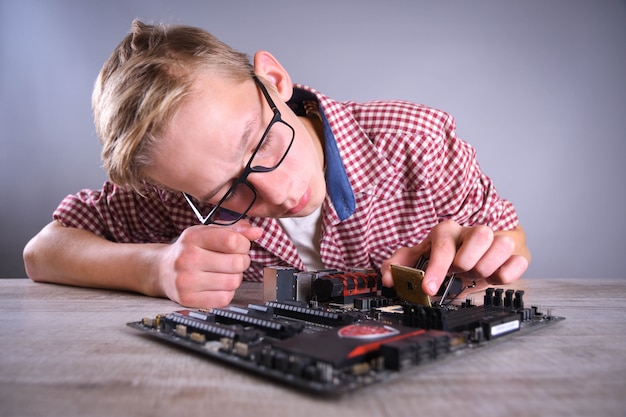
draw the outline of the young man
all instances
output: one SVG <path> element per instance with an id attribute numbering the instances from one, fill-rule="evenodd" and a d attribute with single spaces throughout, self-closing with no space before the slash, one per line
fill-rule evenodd
<path id="1" fill-rule="evenodd" d="M 129 35 L 122 41 L 102 68 L 93 93 L 94 122 L 103 145 L 102 158 L 111 180 L 100 191 L 84 190 L 63 200 L 53 215 L 54 220 L 29 242 L 24 251 L 26 271 L 32 280 L 130 290 L 153 296 L 164 296 L 189 307 L 220 307 L 230 302 L 242 279 L 261 280 L 264 265 L 288 265 L 301 269 L 338 268 L 374 268 L 382 270 L 384 285 L 391 285 L 390 264 L 414 265 L 423 254 L 431 257 L 423 284 L 426 293 L 435 294 L 449 270 L 478 283 L 503 284 L 519 279 L 531 259 L 513 205 L 499 197 L 490 179 L 480 171 L 473 149 L 455 136 L 454 120 L 444 112 L 402 101 L 355 103 L 339 103 L 310 88 L 293 84 L 287 72 L 268 51 L 256 52 L 252 65 L 244 54 L 234 51 L 201 29 L 182 26 L 154 26 L 135 21 Z"/>

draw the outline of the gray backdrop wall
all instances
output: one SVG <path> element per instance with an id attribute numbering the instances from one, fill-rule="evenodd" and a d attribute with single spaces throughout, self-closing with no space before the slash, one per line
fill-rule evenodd
<path id="1" fill-rule="evenodd" d="M 144 0 L 70 1 L 0 0 L 0 276 L 25 276 L 21 258 L 22 247 L 47 221 L 60 199 L 84 187 L 98 188 L 105 179 L 99 161 L 99 144 L 92 125 L 90 99 L 92 84 L 102 63 L 125 34 L 134 18 L 202 26 L 238 49 L 251 54 L 262 48 L 277 55 L 296 82 L 306 83 L 335 98 L 356 100 L 402 98 L 448 110 L 457 119 L 458 135 L 476 146 L 483 170 L 495 180 L 501 194 L 516 204 L 534 256 L 527 277 L 623 277 L 626 264 L 624 208 L 626 90 L 626 2 L 617 0 L 435 1 L 418 0 L 344 1 L 339 0 L 189 1 Z"/>

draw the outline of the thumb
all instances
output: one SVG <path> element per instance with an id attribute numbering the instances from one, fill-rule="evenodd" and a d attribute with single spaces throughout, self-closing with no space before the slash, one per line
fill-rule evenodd
<path id="1" fill-rule="evenodd" d="M 262 235 L 263 229 L 259 227 L 250 225 L 250 223 L 244 220 L 240 220 L 240 221 L 231 226 L 233 230 L 245 236 L 248 240 L 253 241 L 259 239 Z"/>
<path id="2" fill-rule="evenodd" d="M 400 265 L 413 267 L 419 257 L 420 252 L 419 247 L 401 247 L 387 260 L 382 263 L 381 270 L 382 279 L 384 286 L 393 287 L 393 280 L 391 272 L 391 265 Z"/>

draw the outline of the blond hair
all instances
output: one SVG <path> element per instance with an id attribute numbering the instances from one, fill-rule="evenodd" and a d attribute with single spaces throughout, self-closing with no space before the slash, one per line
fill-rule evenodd
<path id="1" fill-rule="evenodd" d="M 102 153 L 103 165 L 113 183 L 140 190 L 145 179 L 144 170 L 153 164 L 153 153 L 160 134 L 164 131 L 190 90 L 194 73 L 201 68 L 207 68 L 236 81 L 245 81 L 253 74 L 253 68 L 247 55 L 236 51 L 207 32 L 199 28 L 176 25 L 149 25 L 136 20 L 132 24 L 131 31 L 116 48 L 103 66 L 96 81 L 92 97 L 92 106 L 97 134 L 103 146 Z"/>

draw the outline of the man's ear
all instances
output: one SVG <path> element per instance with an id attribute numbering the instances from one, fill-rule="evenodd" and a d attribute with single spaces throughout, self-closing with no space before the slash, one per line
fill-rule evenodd
<path id="1" fill-rule="evenodd" d="M 266 51 L 258 51 L 254 56 L 254 66 L 255 74 L 274 85 L 283 102 L 287 101 L 291 98 L 293 91 L 293 85 L 289 74 L 272 54 Z"/>

